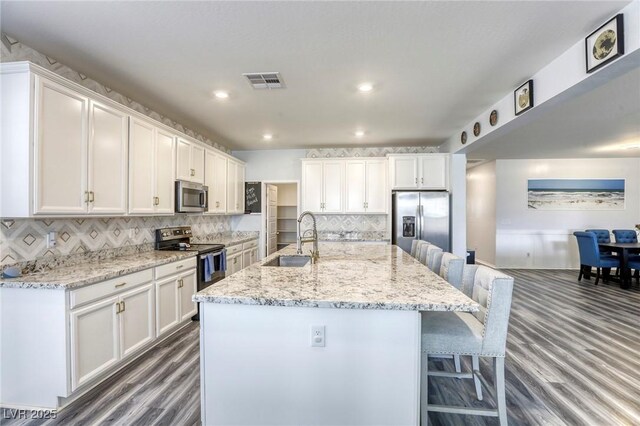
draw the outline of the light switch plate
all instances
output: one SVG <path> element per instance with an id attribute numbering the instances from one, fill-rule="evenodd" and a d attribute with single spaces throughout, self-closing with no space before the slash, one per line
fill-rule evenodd
<path id="1" fill-rule="evenodd" d="M 311 325 L 311 347 L 325 347 L 325 325 Z"/>

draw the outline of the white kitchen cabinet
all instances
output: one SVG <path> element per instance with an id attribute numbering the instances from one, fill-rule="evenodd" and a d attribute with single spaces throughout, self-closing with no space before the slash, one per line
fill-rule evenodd
<path id="1" fill-rule="evenodd" d="M 173 134 L 157 128 L 147 121 L 132 118 L 130 122 L 129 188 L 129 214 L 174 214 L 175 138 Z"/>
<path id="2" fill-rule="evenodd" d="M 387 164 L 385 160 L 378 159 L 374 160 L 347 160 L 345 164 L 345 213 L 376 214 L 383 214 L 387 212 L 387 177 Z"/>
<path id="3" fill-rule="evenodd" d="M 123 358 L 135 352 L 155 339 L 155 314 L 154 286 L 152 282 L 147 284 L 132 290 L 122 295 L 119 301 L 120 305 L 119 309 L 120 323 L 120 356 Z"/>
<path id="4" fill-rule="evenodd" d="M 95 101 L 90 101 L 89 108 L 88 178 L 89 201 L 88 206 L 89 213 L 102 214 L 123 214 L 127 213 L 128 145 L 128 115 L 124 112 Z"/>
<path id="5" fill-rule="evenodd" d="M 302 167 L 302 208 L 316 213 L 340 213 L 344 212 L 343 198 L 345 174 L 345 162 L 341 160 L 317 160 L 307 161 L 303 160 Z"/>
<path id="6" fill-rule="evenodd" d="M 180 180 L 190 181 L 196 183 L 204 183 L 205 157 L 205 149 L 199 145 L 182 138 L 177 138 L 176 171 L 176 178 Z"/>
<path id="7" fill-rule="evenodd" d="M 241 252 L 228 256 L 227 261 L 227 267 L 226 276 L 229 276 L 241 270 L 243 266 L 242 264 L 243 258 L 243 254 L 244 253 Z"/>
<path id="8" fill-rule="evenodd" d="M 227 165 L 227 213 L 236 214 L 240 214 L 244 213 L 244 197 L 245 167 L 242 163 L 229 159 L 228 158 Z"/>
<path id="9" fill-rule="evenodd" d="M 227 158 L 212 150 L 207 150 L 205 158 L 205 184 L 208 188 L 208 193 L 209 197 L 208 204 L 208 213 L 226 213 L 227 203 Z"/>
<path id="10" fill-rule="evenodd" d="M 108 370 L 117 363 L 120 357 L 120 339 L 119 322 L 117 310 L 119 297 L 115 296 L 104 299 L 85 307 L 70 312 L 71 382 L 72 391 L 76 389 L 83 384 Z"/>
<path id="11" fill-rule="evenodd" d="M 389 156 L 389 168 L 391 180 L 391 189 L 417 189 L 448 190 L 448 156 L 445 154 L 423 154 L 419 155 L 403 154 Z"/>
<path id="12" fill-rule="evenodd" d="M 196 293 L 197 283 L 196 270 L 192 269 L 187 271 L 160 279 L 156 281 L 156 327 L 158 336 L 159 336 L 169 331 L 184 320 L 191 318 L 197 311 L 196 305 L 192 300 L 192 296 Z"/>

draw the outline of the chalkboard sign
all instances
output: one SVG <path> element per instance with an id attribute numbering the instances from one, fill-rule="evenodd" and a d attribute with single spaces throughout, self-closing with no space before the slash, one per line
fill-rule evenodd
<path id="1" fill-rule="evenodd" d="M 261 182 L 245 182 L 245 213 L 261 213 L 261 186 L 262 188 Z"/>

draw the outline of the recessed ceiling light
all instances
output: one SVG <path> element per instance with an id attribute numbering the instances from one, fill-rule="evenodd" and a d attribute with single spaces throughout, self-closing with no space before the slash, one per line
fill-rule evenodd
<path id="1" fill-rule="evenodd" d="M 271 140 L 273 139 L 273 135 L 268 133 L 266 134 L 264 134 L 263 137 L 264 140 Z"/>
<path id="2" fill-rule="evenodd" d="M 225 91 L 215 91 L 214 94 L 215 97 L 219 99 L 226 99 L 229 97 L 229 93 Z"/>
<path id="3" fill-rule="evenodd" d="M 366 82 L 365 82 L 358 85 L 358 90 L 361 92 L 370 92 L 373 88 L 373 87 L 372 83 Z"/>
<path id="4" fill-rule="evenodd" d="M 355 136 L 360 138 L 364 136 L 365 135 L 365 131 L 363 130 L 358 130 L 355 132 Z"/>

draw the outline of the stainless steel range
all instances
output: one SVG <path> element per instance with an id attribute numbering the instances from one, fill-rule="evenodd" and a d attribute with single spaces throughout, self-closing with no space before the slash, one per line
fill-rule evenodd
<path id="1" fill-rule="evenodd" d="M 183 251 L 192 251 L 197 252 L 197 290 L 200 291 L 217 282 L 225 278 L 226 264 L 226 250 L 223 244 L 191 244 L 192 231 L 190 226 L 185 226 L 181 227 L 177 227 L 157 229 L 156 233 L 155 250 Z M 199 312 L 193 319 L 198 321 L 199 317 Z"/>

